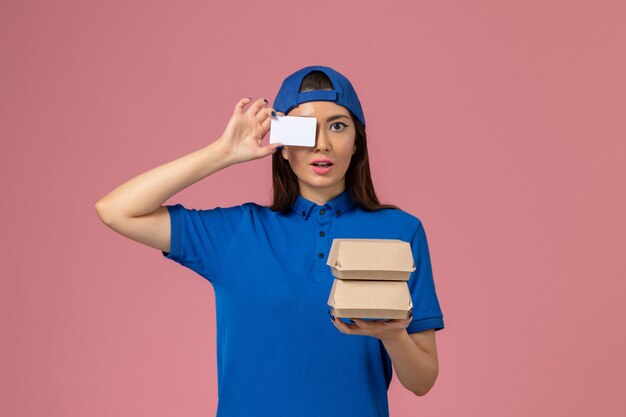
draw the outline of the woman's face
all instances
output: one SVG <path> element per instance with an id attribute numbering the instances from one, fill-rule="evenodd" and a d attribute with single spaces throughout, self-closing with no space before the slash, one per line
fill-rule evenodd
<path id="1" fill-rule="evenodd" d="M 336 195 L 345 190 L 345 174 L 349 166 L 352 156 L 356 151 L 355 137 L 356 131 L 348 109 L 329 101 L 312 101 L 303 103 L 289 111 L 286 115 L 313 117 L 317 118 L 316 141 L 313 147 L 286 145 L 281 151 L 282 157 L 288 161 L 292 169 L 298 178 L 301 193 L 304 197 L 314 200 L 326 199 Z M 318 167 L 312 164 L 318 160 L 327 160 L 332 164 L 327 167 Z"/>

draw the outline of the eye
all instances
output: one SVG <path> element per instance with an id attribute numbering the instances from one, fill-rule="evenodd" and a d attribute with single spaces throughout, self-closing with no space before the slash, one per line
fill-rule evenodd
<path id="1" fill-rule="evenodd" d="M 336 122 L 332 124 L 331 127 L 333 126 L 340 125 L 338 126 L 343 126 L 344 128 L 348 126 L 344 123 L 340 122 Z M 334 130 L 336 131 L 340 131 L 344 129 L 339 129 L 341 130 Z"/>

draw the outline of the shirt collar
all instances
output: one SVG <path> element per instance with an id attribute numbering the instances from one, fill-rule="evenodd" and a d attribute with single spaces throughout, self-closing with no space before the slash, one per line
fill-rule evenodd
<path id="1" fill-rule="evenodd" d="M 321 207 L 328 206 L 331 212 L 338 216 L 339 216 L 346 212 L 355 206 L 356 202 L 351 199 L 348 188 L 341 193 L 329 201 L 324 206 L 319 206 L 314 202 L 305 198 L 300 193 L 291 207 L 294 212 L 306 219 L 308 219 L 314 207 Z"/>

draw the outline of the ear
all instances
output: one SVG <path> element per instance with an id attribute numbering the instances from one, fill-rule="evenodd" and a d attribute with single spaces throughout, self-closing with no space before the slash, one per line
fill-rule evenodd
<path id="1" fill-rule="evenodd" d="M 286 149 L 284 146 L 280 151 L 281 153 L 281 157 L 282 155 L 283 159 L 288 160 L 288 155 L 286 151 Z"/>
<path id="2" fill-rule="evenodd" d="M 356 142 L 353 146 L 353 150 L 352 155 L 353 155 L 355 154 L 357 150 L 357 147 Z"/>

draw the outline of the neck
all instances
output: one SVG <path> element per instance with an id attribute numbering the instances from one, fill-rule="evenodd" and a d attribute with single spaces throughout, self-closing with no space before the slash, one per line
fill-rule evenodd
<path id="1" fill-rule="evenodd" d="M 318 205 L 323 205 L 338 195 L 345 191 L 345 183 L 336 184 L 332 187 L 326 188 L 314 187 L 316 188 L 309 187 L 301 183 L 300 186 L 300 194 L 305 198 L 316 203 Z"/>

